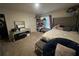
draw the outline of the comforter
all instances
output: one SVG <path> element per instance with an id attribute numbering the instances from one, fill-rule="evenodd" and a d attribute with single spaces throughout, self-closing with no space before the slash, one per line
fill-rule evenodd
<path id="1" fill-rule="evenodd" d="M 66 31 L 55 29 L 53 29 L 49 31 L 44 34 L 43 33 L 42 39 L 43 37 L 43 41 L 50 41 L 51 39 L 58 38 L 63 38 L 71 40 L 75 42 L 79 43 L 79 33 L 78 32 L 70 31 Z"/>

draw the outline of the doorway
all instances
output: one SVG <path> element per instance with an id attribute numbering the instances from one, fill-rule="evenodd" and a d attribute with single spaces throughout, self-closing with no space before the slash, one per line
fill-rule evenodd
<path id="1" fill-rule="evenodd" d="M 8 33 L 6 23 L 4 14 L 0 14 L 0 38 L 3 39 L 8 38 Z"/>

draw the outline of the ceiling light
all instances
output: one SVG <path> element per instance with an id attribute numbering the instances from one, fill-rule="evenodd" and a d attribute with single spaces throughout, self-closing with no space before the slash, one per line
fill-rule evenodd
<path id="1" fill-rule="evenodd" d="M 35 3 L 35 6 L 38 7 L 39 7 L 39 3 Z"/>

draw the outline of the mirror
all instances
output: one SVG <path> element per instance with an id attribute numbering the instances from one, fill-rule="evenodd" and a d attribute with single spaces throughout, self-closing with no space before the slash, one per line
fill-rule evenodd
<path id="1" fill-rule="evenodd" d="M 14 26 L 16 29 L 20 28 L 18 29 L 22 28 L 25 28 L 25 22 L 23 21 L 14 21 Z"/>

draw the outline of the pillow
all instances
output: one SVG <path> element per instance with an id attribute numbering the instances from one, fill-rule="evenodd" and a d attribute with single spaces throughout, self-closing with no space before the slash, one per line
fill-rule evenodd
<path id="1" fill-rule="evenodd" d="M 73 49 L 65 46 L 58 43 L 56 47 L 55 54 L 55 56 L 72 56 L 76 55 L 76 51 Z"/>
<path id="2" fill-rule="evenodd" d="M 53 27 L 55 29 L 63 30 L 63 27 L 59 24 Z"/>
<path id="3" fill-rule="evenodd" d="M 67 31 L 71 31 L 71 27 L 64 27 L 64 29 L 62 30 Z"/>
<path id="4" fill-rule="evenodd" d="M 47 41 L 45 37 L 42 37 L 40 40 L 44 42 L 48 42 L 48 39 Z"/>

